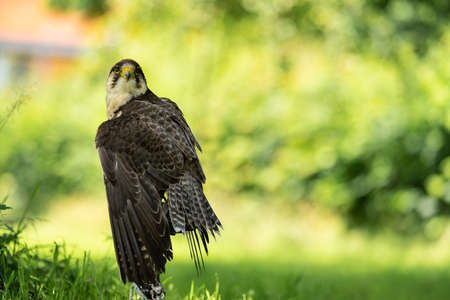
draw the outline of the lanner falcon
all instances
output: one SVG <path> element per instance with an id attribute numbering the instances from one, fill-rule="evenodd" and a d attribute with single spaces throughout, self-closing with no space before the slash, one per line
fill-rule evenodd
<path id="1" fill-rule="evenodd" d="M 177 104 L 169 99 L 156 96 L 147 86 L 146 79 L 141 68 L 134 60 L 124 59 L 114 65 L 109 74 L 106 86 L 107 93 L 106 100 L 108 120 L 100 124 L 95 140 L 103 171 L 115 252 L 123 283 L 134 282 L 148 299 L 163 299 L 165 295 L 160 279 L 160 274 L 164 272 L 166 262 L 173 257 L 170 235 L 181 233 L 187 237 L 190 252 L 196 267 L 200 268 L 203 262 L 201 244 L 208 253 L 209 234 L 215 237 L 222 225 L 205 197 L 202 186 L 205 182 L 205 177 L 195 149 L 202 151 Z"/>

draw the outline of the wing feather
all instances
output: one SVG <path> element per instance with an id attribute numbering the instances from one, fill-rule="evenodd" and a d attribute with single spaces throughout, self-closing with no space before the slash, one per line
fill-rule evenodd
<path id="1" fill-rule="evenodd" d="M 110 218 L 114 244 L 115 244 L 116 256 L 119 267 L 121 278 L 121 279 L 125 284 L 126 280 L 127 272 L 127 268 L 126 257 L 121 235 L 120 232 L 117 218 Z"/>
<path id="2" fill-rule="evenodd" d="M 164 272 L 166 261 L 172 258 L 171 246 L 168 221 L 162 209 L 161 198 L 151 181 L 143 174 L 138 173 L 133 161 L 126 154 L 113 152 L 105 147 L 100 147 L 99 152 L 105 172 L 105 182 L 110 215 L 111 225 L 116 252 L 116 256 L 123 281 L 131 281 L 142 285 L 146 283 L 157 283 L 159 279 L 159 274 Z"/>
<path id="3" fill-rule="evenodd" d="M 169 99 L 161 98 L 159 102 L 154 99 L 143 101 L 138 100 L 132 101 L 122 107 L 122 115 L 101 124 L 97 133 L 96 142 L 103 171 L 107 195 L 111 226 L 117 260 L 123 282 L 130 280 L 143 287 L 149 284 L 159 284 L 159 274 L 165 271 L 165 263 L 172 258 L 171 234 L 180 232 L 186 235 L 191 255 L 198 270 L 204 264 L 201 247 L 208 253 L 209 234 L 221 233 L 218 228 L 222 226 L 204 194 L 202 185 L 205 181 L 205 176 L 195 149 L 201 149 L 177 105 Z M 161 200 L 167 191 L 167 200 L 164 204 Z"/>
<path id="4" fill-rule="evenodd" d="M 124 222 L 122 217 L 119 217 L 118 221 L 119 227 L 119 231 L 122 238 L 122 241 L 125 247 L 124 248 L 127 261 L 127 276 L 129 281 L 135 282 L 138 278 L 136 270 L 136 264 L 135 262 L 133 253 L 131 249 L 129 236 L 128 235 L 133 233 L 127 233 L 126 229 L 125 228 Z"/>

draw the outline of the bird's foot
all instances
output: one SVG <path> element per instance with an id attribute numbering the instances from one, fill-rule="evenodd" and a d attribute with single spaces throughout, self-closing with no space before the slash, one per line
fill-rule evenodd
<path id="1" fill-rule="evenodd" d="M 143 293 L 141 291 L 136 283 L 132 283 L 129 290 L 129 300 L 134 300 L 134 295 L 136 294 L 138 298 L 136 299 L 140 299 L 147 300 L 147 299 Z"/>
<path id="2" fill-rule="evenodd" d="M 162 283 L 152 284 L 145 284 L 141 287 L 139 287 L 136 283 L 132 283 L 129 290 L 129 300 L 134 300 L 134 296 L 135 294 L 137 295 L 137 299 L 150 300 L 161 300 L 165 298 L 165 292 L 161 284 Z"/>

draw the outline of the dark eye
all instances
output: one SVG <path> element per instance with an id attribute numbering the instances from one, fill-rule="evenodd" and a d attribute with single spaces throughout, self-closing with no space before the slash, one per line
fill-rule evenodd
<path id="1" fill-rule="evenodd" d="M 114 73 L 118 74 L 120 71 L 120 69 L 117 65 L 113 70 Z"/>

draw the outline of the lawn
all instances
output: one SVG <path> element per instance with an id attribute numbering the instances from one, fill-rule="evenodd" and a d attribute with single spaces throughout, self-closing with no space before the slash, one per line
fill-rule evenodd
<path id="1" fill-rule="evenodd" d="M 449 268 L 428 268 L 424 267 L 408 268 L 394 265 L 390 266 L 381 266 L 373 262 L 361 261 L 346 258 L 339 262 L 329 263 L 312 262 L 300 257 L 291 263 L 278 261 L 276 257 L 268 257 L 264 259 L 241 259 L 233 263 L 210 262 L 206 273 L 195 279 L 195 284 L 199 286 L 205 285 L 210 289 L 214 288 L 217 276 L 220 287 L 220 293 L 223 299 L 239 299 L 243 293 L 254 299 L 447 299 L 450 294 L 450 288 L 448 284 L 450 277 Z M 169 287 L 170 295 L 169 299 L 181 299 L 189 288 L 189 282 L 193 279 L 192 267 L 186 263 L 179 263 L 169 267 L 168 271 L 171 275 Z"/>
<path id="2" fill-rule="evenodd" d="M 175 259 L 168 264 L 167 271 L 163 277 L 168 299 L 219 299 L 260 299 L 448 299 L 450 292 L 450 256 L 448 252 L 448 234 L 439 242 L 429 243 L 385 236 L 370 237 L 360 232 L 348 232 L 337 217 L 305 207 L 296 211 L 287 211 L 282 208 L 250 202 L 245 203 L 233 201 L 219 195 L 214 206 L 224 222 L 225 232 L 212 246 L 206 261 L 206 270 L 197 275 L 182 236 L 174 240 Z M 66 254 L 61 247 L 56 258 L 54 251 L 38 250 L 51 253 L 48 273 L 27 278 L 27 270 L 19 272 L 20 286 L 17 293 L 5 294 L 3 299 L 33 299 L 25 288 L 31 284 L 41 284 L 41 298 L 50 299 L 126 299 L 129 289 L 120 282 L 111 247 L 105 204 L 100 195 L 93 197 L 75 197 L 61 201 L 24 233 L 24 239 L 31 244 L 46 244 L 53 250 L 52 240 L 65 241 Z M 83 256 L 85 249 L 90 255 Z"/>

